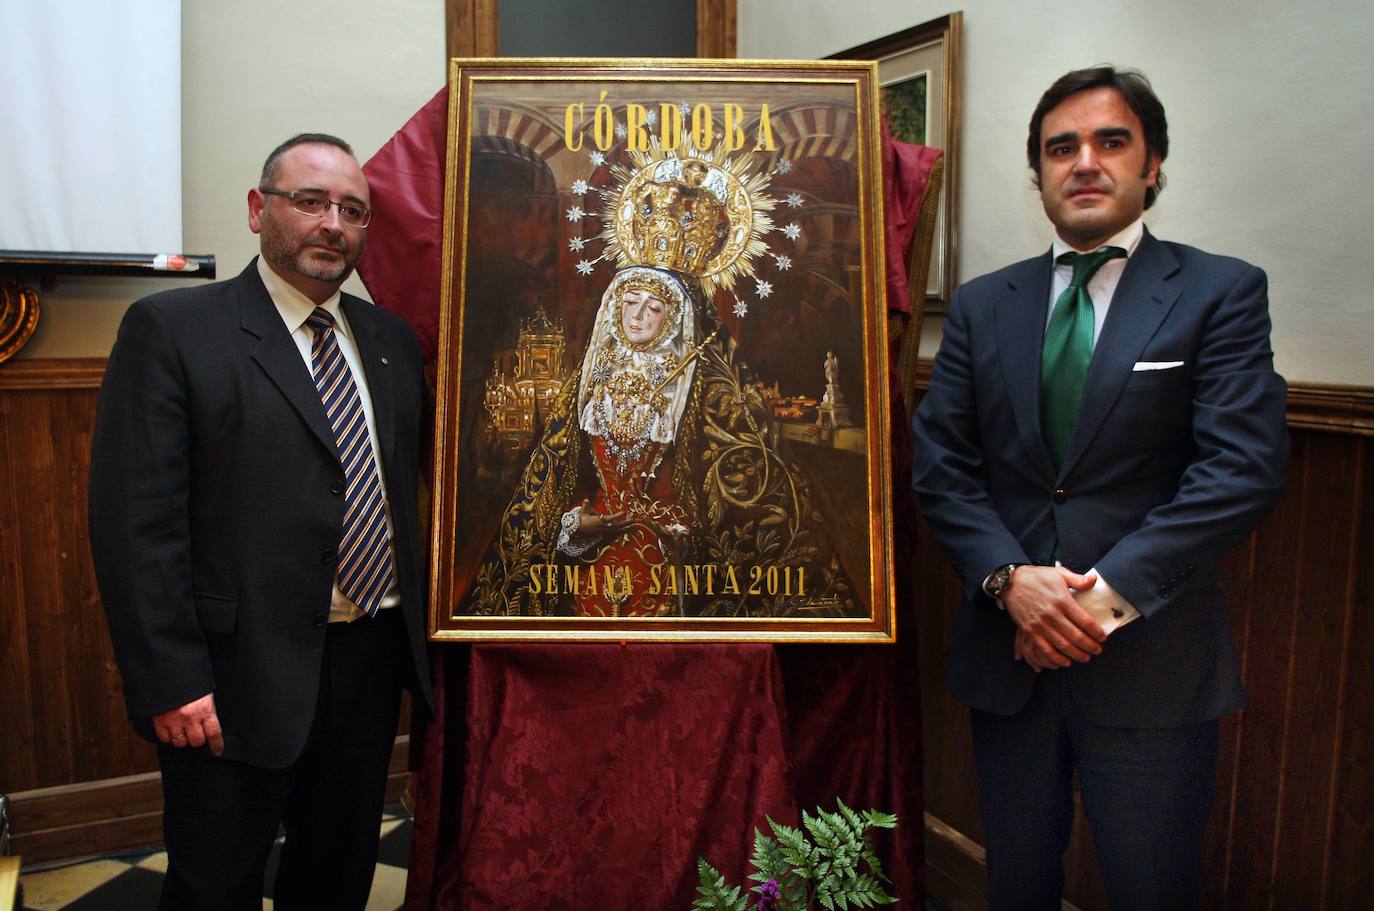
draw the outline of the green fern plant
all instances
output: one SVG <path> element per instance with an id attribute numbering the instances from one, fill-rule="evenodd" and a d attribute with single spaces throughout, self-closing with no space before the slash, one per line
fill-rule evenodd
<path id="1" fill-rule="evenodd" d="M 882 884 L 888 882 L 873 847 L 870 829 L 895 829 L 897 816 L 873 810 L 855 811 L 837 799 L 838 809 L 832 813 L 817 808 L 816 814 L 802 813 L 802 830 L 767 820 L 772 836 L 756 829 L 751 861 L 755 871 L 748 878 L 759 885 L 747 891 L 732 885 L 703 857 L 698 860 L 698 896 L 691 911 L 799 911 L 862 909 L 896 903 L 897 899 L 886 892 Z"/>

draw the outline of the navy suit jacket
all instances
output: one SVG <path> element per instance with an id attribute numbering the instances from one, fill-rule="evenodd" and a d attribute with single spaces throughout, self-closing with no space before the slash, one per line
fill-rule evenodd
<path id="1" fill-rule="evenodd" d="M 142 735 L 152 738 L 151 716 L 213 692 L 225 742 L 225 757 L 268 768 L 283 768 L 300 755 L 314 718 L 344 505 L 343 474 L 331 427 L 311 375 L 258 275 L 255 260 L 236 278 L 212 285 L 164 292 L 135 302 L 124 318 L 101 388 L 93 446 L 89 509 L 92 553 L 131 718 Z M 425 647 L 426 602 L 417 503 L 419 456 L 428 420 L 427 393 L 417 341 L 404 321 L 353 296 L 341 298 L 368 381 L 392 518 L 398 583 L 421 705 L 431 705 Z"/>
<path id="2" fill-rule="evenodd" d="M 1214 718 L 1243 706 L 1244 697 L 1218 584 L 1220 559 L 1246 537 L 1276 502 L 1284 481 L 1287 450 L 1284 380 L 1273 371 L 1265 274 L 1245 262 L 1158 240 L 1146 232 L 1124 270 L 1099 337 L 1063 465 L 1056 473 L 1040 430 L 1040 366 L 1053 266 L 1049 253 L 967 282 L 955 293 L 928 391 L 917 413 L 914 482 L 928 526 L 950 553 L 967 591 L 951 635 L 948 682 L 953 696 L 980 710 L 1014 715 L 1030 697 L 1036 673 L 1013 657 L 1014 623 L 980 588 L 988 573 L 1006 563 L 1052 564 L 1056 540 L 1062 564 L 1080 573 L 1093 567 L 1144 616 L 1114 632 L 1091 662 L 1045 673 L 1069 674 L 1075 700 L 1091 721 L 1133 727 L 1175 726 Z M 1167 369 L 1135 369 L 1144 362 L 1182 362 Z"/>

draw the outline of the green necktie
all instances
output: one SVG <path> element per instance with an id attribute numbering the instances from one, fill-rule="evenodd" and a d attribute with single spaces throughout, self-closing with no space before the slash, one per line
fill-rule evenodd
<path id="1" fill-rule="evenodd" d="M 1126 250 L 1115 247 L 1106 247 L 1085 255 L 1068 251 L 1057 258 L 1058 264 L 1072 264 L 1073 274 L 1070 284 L 1057 299 L 1045 336 L 1042 353 L 1041 393 L 1043 434 L 1056 470 L 1060 467 L 1067 449 L 1092 356 L 1095 321 L 1094 307 L 1086 285 L 1107 260 L 1126 256 Z"/>

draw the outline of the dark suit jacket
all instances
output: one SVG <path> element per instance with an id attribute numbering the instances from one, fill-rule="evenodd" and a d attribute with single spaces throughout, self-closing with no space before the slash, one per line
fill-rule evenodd
<path id="1" fill-rule="evenodd" d="M 89 508 L 93 557 L 131 717 L 140 733 L 152 738 L 150 717 L 213 691 L 225 741 L 225 756 L 263 767 L 282 768 L 300 755 L 314 714 L 344 506 L 343 475 L 330 425 L 311 375 L 259 277 L 255 261 L 233 280 L 196 288 L 167 291 L 135 302 L 124 318 L 102 385 L 94 438 Z M 425 593 L 417 511 L 418 464 L 428 400 L 416 338 L 403 320 L 346 294 L 341 299 L 368 379 L 391 510 L 399 587 L 421 703 L 431 705 L 425 650 Z"/>
<path id="2" fill-rule="evenodd" d="M 1028 701 L 1036 675 L 1013 656 L 1014 623 L 980 588 L 988 572 L 1008 562 L 1049 564 L 1058 538 L 1062 564 L 1079 572 L 1096 568 L 1144 616 L 1109 636 L 1101 655 L 1065 670 L 1076 702 L 1097 723 L 1137 727 L 1174 726 L 1213 718 L 1242 706 L 1244 698 L 1219 589 L 1219 563 L 1278 501 L 1286 464 L 1285 383 L 1272 369 L 1265 275 L 1245 262 L 1154 239 L 1147 231 L 1123 273 L 1100 335 L 1064 463 L 1056 474 L 1043 440 L 1040 416 L 1040 364 L 1053 266 L 1049 253 L 968 282 L 955 293 L 930 385 L 917 414 L 914 481 L 928 525 L 951 554 L 967 590 L 949 644 L 949 686 L 957 699 L 989 713 L 1014 714 Z M 1183 362 L 1170 369 L 1135 370 L 1138 362 Z"/>

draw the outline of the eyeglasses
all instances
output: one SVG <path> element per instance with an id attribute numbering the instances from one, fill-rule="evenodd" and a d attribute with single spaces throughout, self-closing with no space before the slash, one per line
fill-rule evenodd
<path id="1" fill-rule="evenodd" d="M 335 201 L 317 192 L 301 190 L 286 192 L 273 189 L 259 188 L 263 194 L 282 197 L 289 200 L 292 208 L 297 212 L 312 217 L 323 218 L 331 205 L 338 208 L 340 220 L 349 225 L 361 228 L 367 227 L 371 217 L 371 210 L 356 203 L 344 201 Z"/>

